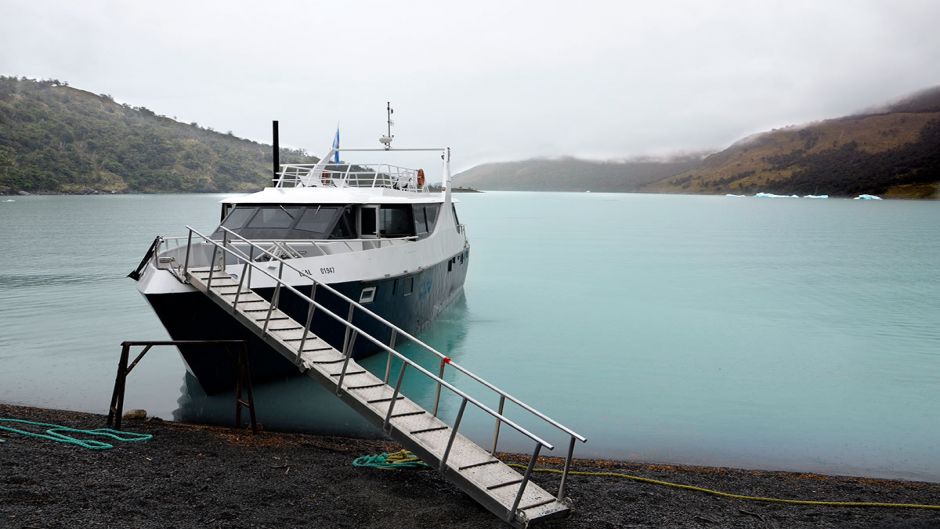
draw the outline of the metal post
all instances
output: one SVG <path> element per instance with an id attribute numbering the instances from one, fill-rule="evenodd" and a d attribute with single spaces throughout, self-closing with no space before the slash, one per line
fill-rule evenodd
<path id="1" fill-rule="evenodd" d="M 313 281 L 311 289 L 310 301 L 306 322 L 303 333 L 297 353 L 297 364 L 299 365 L 302 359 L 301 358 L 306 340 L 309 333 L 312 320 L 316 307 L 315 299 L 317 283 Z"/>
<path id="2" fill-rule="evenodd" d="M 384 381 L 385 384 L 388 384 L 392 362 L 392 353 L 390 350 L 387 355 L 387 360 Z M 397 335 L 397 331 L 392 328 L 389 346 L 390 349 L 394 349 L 396 341 Z"/>
<path id="3" fill-rule="evenodd" d="M 128 361 L 129 357 L 129 345 L 123 342 L 121 354 L 118 365 L 109 413 L 107 423 L 109 427 L 113 424 L 116 430 L 120 430 L 123 410 L 123 404 Z"/>
<path id="4" fill-rule="evenodd" d="M 491 455 L 495 455 L 497 448 L 498 439 L 500 430 L 501 423 L 501 419 L 497 416 L 496 421 L 493 443 L 491 453 Z M 505 402 L 505 395 L 501 395 L 498 407 L 498 415 L 502 416 L 504 408 Z"/>
<path id="5" fill-rule="evenodd" d="M 446 467 L 445 466 L 454 441 L 455 439 L 468 401 L 465 396 L 462 401 L 450 436 L 445 451 L 441 460 L 439 470 L 443 473 Z"/>
<path id="6" fill-rule="evenodd" d="M 515 498 L 511 509 L 507 521 L 511 523 L 515 516 L 519 504 L 534 467 L 539 453 L 542 446 L 540 443 L 536 443 L 536 446 L 520 485 L 520 488 Z"/>
<path id="7" fill-rule="evenodd" d="M 248 273 L 247 288 L 251 290 L 251 279 L 252 273 L 254 266 L 248 267 Z M 253 263 L 254 261 L 253 256 L 254 246 L 252 245 L 249 252 L 249 261 Z"/>
<path id="8" fill-rule="evenodd" d="M 243 268 L 242 273 L 240 277 L 235 297 L 233 303 L 232 312 L 235 313 L 244 281 L 246 276 L 248 267 L 248 263 L 246 262 Z"/>
<path id="9" fill-rule="evenodd" d="M 564 497 L 564 492 L 566 483 L 566 479 L 568 475 L 572 461 L 575 444 L 576 440 L 574 436 L 571 436 L 567 455 L 563 471 L 561 478 L 557 497 L 558 501 L 563 501 Z"/>
<path id="10" fill-rule="evenodd" d="M 393 393 L 383 426 L 383 430 L 388 431 L 391 417 L 398 396 L 405 372 L 408 363 L 403 361 L 399 376 L 395 387 Z"/>
<path id="11" fill-rule="evenodd" d="M 353 331 L 352 336 L 350 340 L 346 349 L 343 353 L 345 357 L 342 370 L 338 382 L 336 395 L 340 395 L 342 388 L 342 384 L 344 380 L 352 353 L 356 338 L 358 335 L 358 331 Z"/>
<path id="12" fill-rule="evenodd" d="M 438 377 L 440 379 L 436 385 L 436 391 L 434 404 L 433 409 L 433 416 L 437 418 L 442 385 L 440 380 L 443 380 L 444 375 L 445 365 L 450 362 L 448 356 L 441 359 Z"/>
<path id="13" fill-rule="evenodd" d="M 348 313 L 347 318 L 347 323 L 343 343 L 343 350 L 345 351 L 348 341 L 350 337 L 352 320 L 353 320 L 354 308 L 355 308 L 352 301 L 350 301 Z"/>
<path id="14" fill-rule="evenodd" d="M 207 283 L 207 290 L 211 289 L 211 286 L 214 275 L 214 270 L 216 255 L 218 250 L 218 246 L 214 244 L 213 249 L 212 255 L 210 260 L 209 273 L 209 277 Z"/>
<path id="15" fill-rule="evenodd" d="M 192 242 L 192 231 L 190 228 L 188 235 L 187 244 L 187 248 L 184 263 L 184 277 L 188 272 L 188 267 Z"/>

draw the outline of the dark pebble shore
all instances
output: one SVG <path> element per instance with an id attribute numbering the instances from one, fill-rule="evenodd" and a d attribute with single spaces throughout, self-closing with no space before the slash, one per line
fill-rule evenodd
<path id="1" fill-rule="evenodd" d="M 117 443 L 114 449 L 97 451 L 0 431 L 0 493 L 0 527 L 7 529 L 103 527 L 141 528 L 214 527 L 235 528 L 345 527 L 362 528 L 509 527 L 430 470 L 384 470 L 352 467 L 351 462 L 360 455 L 397 450 L 395 443 L 309 435 L 244 431 L 155 420 L 125 420 L 125 430 L 153 434 L 149 442 Z M 779 505 L 721 498 L 701 493 L 606 477 L 571 476 L 568 494 L 576 507 L 571 517 L 542 526 L 557 528 L 651 527 L 660 528 L 940 528 L 940 511 L 925 510 Z M 640 464 L 612 461 L 576 460 L 574 470 L 626 473 L 742 494 L 800 499 L 908 503 L 940 503 L 940 484 L 719 468 Z M 104 426 L 105 416 L 0 404 L 0 416 L 92 429 Z M 535 480 L 549 491 L 557 490 L 558 475 L 537 473 Z M 540 466 L 559 468 L 559 460 L 545 457 Z M 522 462 L 526 457 L 504 454 L 504 458 Z"/>

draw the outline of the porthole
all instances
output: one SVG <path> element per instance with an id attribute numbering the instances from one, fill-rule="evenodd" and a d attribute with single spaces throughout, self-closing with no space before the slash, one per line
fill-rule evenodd
<path id="1" fill-rule="evenodd" d="M 359 302 L 362 304 L 370 303 L 374 300 L 376 291 L 376 287 L 372 287 L 364 288 L 361 293 Z"/>

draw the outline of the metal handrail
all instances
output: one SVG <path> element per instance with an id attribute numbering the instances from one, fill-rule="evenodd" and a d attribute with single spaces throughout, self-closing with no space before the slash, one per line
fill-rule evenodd
<path id="1" fill-rule="evenodd" d="M 508 418 L 496 412 L 490 408 L 446 381 L 438 377 L 415 362 L 386 345 L 350 322 L 337 315 L 327 308 L 285 282 L 283 279 L 267 272 L 263 267 L 230 249 L 223 244 L 203 234 L 188 225 L 189 232 L 198 236 L 209 243 L 271 278 L 282 288 L 286 288 L 307 303 L 316 307 L 330 317 L 343 325 L 349 330 L 365 338 L 431 379 L 479 408 L 499 421 L 508 425 L 545 448 L 553 450 L 554 446 Z M 214 257 L 210 266 L 210 273 L 215 267 Z M 347 355 L 351 354 L 351 347 L 347 347 Z M 293 268 L 288 264 L 281 261 L 283 265 Z M 184 273 L 188 273 L 188 268 L 184 268 Z M 316 282 L 320 286 L 327 286 L 321 283 Z M 264 251 L 261 247 L 257 249 Z"/>
<path id="2" fill-rule="evenodd" d="M 427 188 L 418 185 L 418 171 L 414 169 L 388 164 L 316 163 L 318 164 L 282 164 L 274 182 L 275 186 L 283 186 L 287 184 L 322 187 L 392 188 L 415 192 L 429 192 Z"/>
<path id="3" fill-rule="evenodd" d="M 327 284 L 319 282 L 311 275 L 285 262 L 286 266 L 306 278 L 318 284 L 341 299 L 354 305 L 361 311 L 369 315 L 398 334 L 410 340 L 435 355 L 453 367 L 496 393 L 512 402 L 546 422 L 582 442 L 587 442 L 585 437 L 559 423 L 520 400 L 465 368 L 424 342 L 413 336 L 369 309 L 335 289 Z M 255 247 L 275 259 L 281 259 L 227 228 L 221 228 L 238 239 Z"/>

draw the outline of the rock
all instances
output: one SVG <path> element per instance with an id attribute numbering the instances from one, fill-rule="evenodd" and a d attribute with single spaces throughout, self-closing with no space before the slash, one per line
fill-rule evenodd
<path id="1" fill-rule="evenodd" d="M 123 418 L 126 419 L 147 419 L 147 414 L 146 410 L 140 409 L 133 409 L 135 410 L 130 410 L 124 413 Z"/>
<path id="2" fill-rule="evenodd" d="M 17 192 L 18 195 L 23 196 L 29 196 L 30 194 L 29 192 L 23 191 L 21 190 Z"/>

